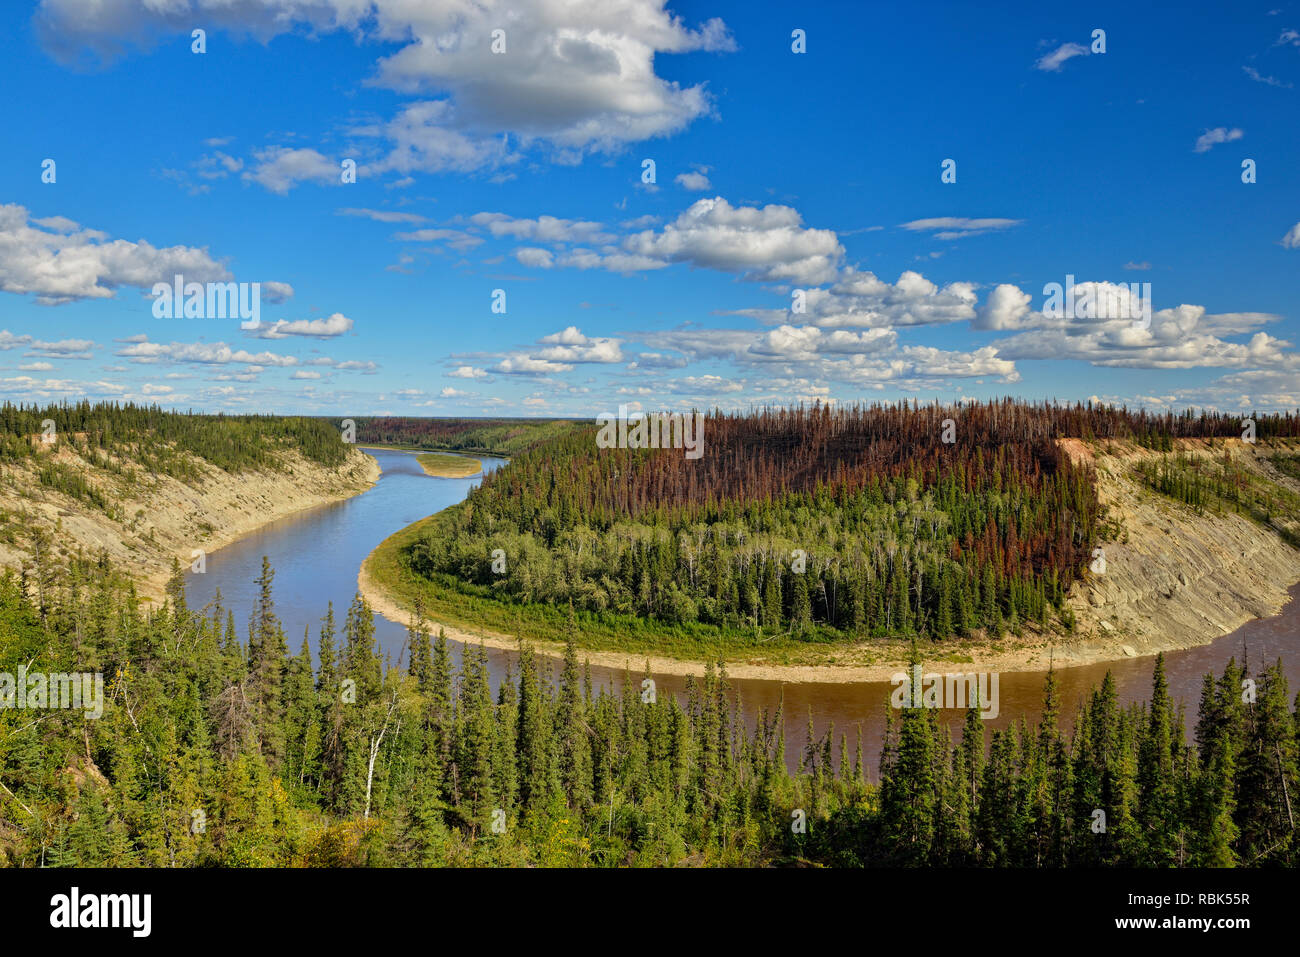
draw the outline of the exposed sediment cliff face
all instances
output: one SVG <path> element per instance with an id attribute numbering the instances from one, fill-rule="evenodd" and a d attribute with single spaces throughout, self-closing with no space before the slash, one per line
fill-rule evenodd
<path id="1" fill-rule="evenodd" d="M 190 566 L 194 550 L 213 551 L 271 521 L 311 507 L 347 498 L 372 486 L 381 472 L 375 458 L 354 448 L 340 467 L 328 468 L 287 449 L 279 457 L 281 470 L 247 470 L 231 473 L 195 458 L 201 476 L 194 482 L 133 470 L 118 474 L 89 465 L 83 458 L 65 449 L 48 452 L 49 459 L 74 470 L 112 506 L 107 508 L 42 485 L 37 474 L 46 457 L 5 469 L 5 482 L 0 487 L 0 511 L 5 517 L 6 541 L 0 541 L 0 566 L 16 568 L 33 563 L 35 540 L 31 533 L 34 528 L 48 535 L 48 548 L 56 555 L 75 554 L 79 549 L 92 558 L 105 551 L 114 564 L 135 579 L 144 598 L 160 600 L 175 556 L 184 568 Z"/>
<path id="2" fill-rule="evenodd" d="M 1235 511 L 1203 512 L 1149 489 L 1133 472 L 1144 459 L 1159 461 L 1160 454 L 1132 446 L 1100 445 L 1067 440 L 1062 443 L 1076 459 L 1089 460 L 1097 470 L 1099 497 L 1118 526 L 1117 538 L 1104 542 L 1105 571 L 1076 586 L 1070 599 L 1078 620 L 1078 639 L 1059 642 L 1054 650 L 1057 661 L 1110 659 L 1205 644 L 1254 618 L 1275 615 L 1287 601 L 1287 587 L 1300 579 L 1300 551 L 1288 544 L 1276 530 Z M 1176 443 L 1174 453 L 1199 457 L 1228 455 L 1252 476 L 1292 492 L 1300 492 L 1300 485 L 1267 462 L 1273 447 L 1220 440 L 1212 446 L 1198 439 Z"/>

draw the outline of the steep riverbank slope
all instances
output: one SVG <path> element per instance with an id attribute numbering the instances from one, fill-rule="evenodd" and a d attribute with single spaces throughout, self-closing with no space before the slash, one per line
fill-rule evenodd
<path id="1" fill-rule="evenodd" d="M 43 547 L 55 556 L 82 553 L 94 557 L 105 551 L 112 562 L 135 580 L 143 597 L 160 601 L 174 557 L 186 568 L 193 562 L 195 549 L 207 554 L 274 520 L 305 509 L 350 497 L 372 486 L 381 472 L 374 457 L 350 448 L 341 466 L 327 467 L 289 448 L 276 452 L 276 467 L 225 471 L 196 456 L 190 456 L 197 475 L 186 480 L 149 471 L 117 457 L 96 464 L 65 446 L 55 446 L 30 460 L 4 467 L 0 488 L 0 567 L 33 569 Z"/>
<path id="2" fill-rule="evenodd" d="M 1238 441 L 1181 440 L 1171 454 L 1214 470 L 1226 460 L 1253 486 L 1271 491 L 1279 498 L 1270 522 L 1224 508 L 1196 508 L 1148 488 L 1137 471 L 1144 462 L 1157 467 L 1164 459 L 1160 453 L 1112 443 L 1103 448 L 1068 439 L 1064 444 L 1074 458 L 1090 460 L 1097 470 L 1099 495 L 1117 529 L 1114 539 L 1104 542 L 1105 572 L 1091 575 L 1070 597 L 1078 622 L 1078 639 L 1057 644 L 1055 657 L 1066 662 L 1104 660 L 1206 644 L 1250 620 L 1275 615 L 1288 600 L 1287 587 L 1300 579 L 1300 551 L 1285 542 L 1283 532 L 1294 532 L 1297 516 L 1290 495 L 1300 495 L 1300 483 L 1273 464 L 1273 454 L 1290 455 L 1296 450 L 1289 444 L 1250 444 Z"/>

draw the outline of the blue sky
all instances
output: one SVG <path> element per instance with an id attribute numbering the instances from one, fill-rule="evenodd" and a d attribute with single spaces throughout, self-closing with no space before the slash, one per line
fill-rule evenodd
<path id="1" fill-rule="evenodd" d="M 624 403 L 638 409 L 1000 396 L 1264 410 L 1300 408 L 1300 184 L 1300 1 L 1149 12 L 1103 3 L 1072 14 L 1025 3 L 995 16 L 958 4 L 875 6 L 601 0 L 597 2 L 374 2 L 50 0 L 5 6 L 0 43 L 6 74 L 7 143 L 0 166 L 0 395 L 13 401 L 128 399 L 197 410 L 357 414 L 594 416 Z M 155 318 L 151 290 L 180 272 L 189 280 L 261 283 L 261 326 L 245 330 L 236 318 Z M 1044 315 L 1044 286 L 1070 277 L 1098 299 L 1092 312 Z M 1145 289 L 1150 317 L 1126 310 Z M 345 159 L 357 163 L 356 182 L 340 181 Z M 193 52 L 192 30 L 204 29 L 206 52 Z M 806 53 L 792 51 L 792 31 L 804 30 Z M 940 180 L 947 159 L 956 161 L 956 182 Z M 1243 183 L 1243 161 L 1253 160 L 1257 182 Z M 505 313 L 492 312 L 494 291 L 505 291 Z M 44 160 L 55 160 L 54 182 L 42 182 Z"/>

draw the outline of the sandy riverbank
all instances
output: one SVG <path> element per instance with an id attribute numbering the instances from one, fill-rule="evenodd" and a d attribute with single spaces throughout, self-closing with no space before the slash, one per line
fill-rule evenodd
<path id="1" fill-rule="evenodd" d="M 971 642 L 920 643 L 921 660 L 932 666 L 954 672 L 1029 672 L 1099 663 L 1156 653 L 1152 650 L 1139 651 L 1120 642 L 1052 642 L 1046 636 L 1028 635 L 1022 638 L 1005 637 L 998 648 Z M 764 680 L 794 683 L 847 683 L 886 682 L 906 666 L 908 646 L 903 642 L 875 643 L 836 648 L 836 657 L 842 660 L 866 653 L 879 660 L 872 664 L 785 665 L 759 661 L 727 660 L 728 676 L 740 680 Z M 648 669 L 654 673 L 684 676 L 700 674 L 701 661 L 579 648 L 579 658 L 593 665 L 640 673 Z M 358 577 L 358 588 L 372 610 L 405 627 L 410 621 L 412 612 L 379 587 L 367 573 L 364 563 Z M 441 627 L 450 640 L 511 651 L 519 650 L 518 638 L 485 629 L 464 628 L 431 619 L 429 626 L 435 632 Z M 557 658 L 564 656 L 561 643 L 532 640 L 527 643 L 539 654 Z M 1221 635 L 1213 633 L 1203 641 L 1186 644 L 1173 641 L 1159 651 L 1208 643 Z"/>

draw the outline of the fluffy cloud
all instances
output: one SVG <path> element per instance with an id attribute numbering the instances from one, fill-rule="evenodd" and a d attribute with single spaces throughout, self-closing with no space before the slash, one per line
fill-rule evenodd
<path id="1" fill-rule="evenodd" d="M 587 336 L 575 326 L 570 326 L 559 332 L 542 337 L 536 344 L 544 348 L 513 352 L 506 355 L 493 367 L 492 372 L 510 375 L 541 375 L 571 371 L 578 364 L 611 364 L 624 362 L 619 339 Z M 477 370 L 467 366 L 471 374 L 451 373 L 460 377 L 477 377 Z"/>
<path id="2" fill-rule="evenodd" d="M 260 366 L 284 367 L 298 365 L 297 357 L 264 351 L 255 353 L 240 349 L 233 349 L 225 343 L 157 343 L 144 340 L 123 345 L 115 354 L 137 363 L 153 363 L 166 360 L 207 365 L 222 365 L 238 363 Z"/>
<path id="3" fill-rule="evenodd" d="M 548 250 L 535 247 L 521 247 L 514 252 L 515 257 L 519 263 L 527 267 L 548 269 L 552 267 L 554 260 L 553 254 Z"/>
<path id="4" fill-rule="evenodd" d="M 1291 344 L 1256 329 L 1260 324 L 1278 320 L 1276 316 L 1251 313 L 1209 314 L 1203 305 L 1185 305 L 1154 311 L 1148 328 L 1130 318 L 1106 318 L 1115 313 L 1113 308 L 1099 308 L 1096 316 L 1081 318 L 1058 317 L 1032 314 L 1038 327 L 999 341 L 999 353 L 1011 359 L 1075 359 L 1103 367 L 1158 369 L 1287 367 L 1295 364 L 1295 358 L 1284 351 Z M 1096 286 L 1103 296 L 1108 283 L 1076 284 L 1076 290 L 1087 285 Z M 1234 343 L 1222 337 L 1250 335 L 1245 343 Z"/>
<path id="5" fill-rule="evenodd" d="M 446 373 L 449 377 L 469 379 L 479 379 L 488 378 L 488 374 L 486 370 L 467 365 L 462 365 L 450 372 Z"/>
<path id="6" fill-rule="evenodd" d="M 1014 285 L 1008 284 L 999 284 L 989 295 L 984 305 L 979 308 L 976 319 L 972 324 L 975 328 L 987 330 L 1004 330 L 1020 328 L 1022 322 L 1030 313 L 1031 296 Z"/>
<path id="7" fill-rule="evenodd" d="M 1284 370 L 1246 370 L 1229 373 L 1215 380 L 1206 387 L 1187 391 L 1179 395 L 1180 404 L 1205 406 L 1224 409 L 1293 411 L 1300 406 L 1300 369 Z"/>
<path id="8" fill-rule="evenodd" d="M 314 149 L 275 146 L 254 151 L 256 166 L 242 173 L 244 181 L 256 182 L 272 192 L 284 195 L 300 182 L 307 181 L 324 185 L 341 183 L 341 167 L 338 163 L 330 160 Z"/>
<path id="9" fill-rule="evenodd" d="M 698 200 L 662 230 L 644 230 L 623 239 L 623 250 L 632 256 L 659 263 L 681 263 L 740 274 L 754 280 L 818 283 L 830 280 L 844 251 L 833 230 L 805 228 L 798 212 L 792 207 L 774 204 L 761 207 L 733 206 L 721 197 Z"/>
<path id="10" fill-rule="evenodd" d="M 705 191 L 711 189 L 711 182 L 702 170 L 678 174 L 673 181 L 688 191 Z"/>
<path id="11" fill-rule="evenodd" d="M 544 269 L 554 265 L 580 269 L 603 269 L 611 272 L 630 273 L 667 268 L 671 263 L 667 260 L 641 255 L 634 255 L 619 251 L 616 247 L 610 246 L 598 252 L 583 248 L 575 249 L 545 262 Z"/>
<path id="12" fill-rule="evenodd" d="M 377 141 L 387 154 L 364 167 L 363 172 L 369 174 L 392 172 L 407 174 L 414 173 L 471 172 L 484 167 L 507 164 L 513 161 L 504 140 L 468 134 L 452 127 L 459 122 L 455 107 L 447 100 L 432 100 L 414 103 L 404 107 L 391 121 L 359 127 L 352 130 L 353 135 Z"/>
<path id="13" fill-rule="evenodd" d="M 408 94 L 447 91 L 455 107 L 457 123 L 476 131 L 511 131 L 524 140 L 541 139 L 565 151 L 605 150 L 678 131 L 711 109 L 703 86 L 683 87 L 655 75 L 655 54 L 729 50 L 735 48 L 721 20 L 711 20 L 693 31 L 666 10 L 666 0 L 607 0 L 573 3 L 458 0 L 434 5 L 393 1 L 376 3 L 382 31 L 408 45 L 379 61 L 375 84 Z M 506 52 L 492 53 L 492 30 L 505 29 Z M 501 67 L 506 56 L 511 68 Z"/>
<path id="14" fill-rule="evenodd" d="M 295 336 L 325 339 L 341 336 L 352 330 L 354 321 L 340 313 L 335 313 L 326 318 L 320 319 L 280 320 L 270 323 L 263 322 L 253 329 L 248 330 L 247 334 L 256 338 L 277 339 Z"/>
<path id="15" fill-rule="evenodd" d="M 669 350 L 681 354 L 691 361 L 718 359 L 737 361 L 747 357 L 750 349 L 756 342 L 755 332 L 750 329 L 705 328 L 696 326 L 687 326 L 665 331 L 653 331 L 640 333 L 636 337 L 638 341 L 654 349 Z"/>
<path id="16" fill-rule="evenodd" d="M 226 268 L 211 257 L 206 249 L 183 246 L 158 248 L 145 241 L 111 240 L 105 232 L 89 229 L 62 217 L 31 220 L 28 210 L 19 204 L 0 205 L 0 291 L 35 295 L 42 304 L 57 304 L 86 299 L 113 297 L 117 288 L 125 286 L 149 289 L 155 283 L 181 273 L 188 281 L 205 282 L 232 279 Z"/>
<path id="17" fill-rule="evenodd" d="M 782 325 L 757 338 L 749 330 L 688 328 L 640 334 L 640 340 L 651 346 L 676 350 L 693 360 L 725 360 L 741 366 L 760 366 L 778 369 L 819 384 L 838 382 L 857 388 L 883 389 L 886 385 L 903 390 L 928 389 L 951 379 L 988 376 L 1012 383 L 1019 379 L 1014 362 L 1001 356 L 999 347 L 986 346 L 971 352 L 946 351 L 924 346 L 899 346 L 896 333 L 889 329 L 872 329 L 857 333 L 839 329 L 831 332 L 809 326 Z"/>
<path id="18" fill-rule="evenodd" d="M 751 355 L 768 357 L 790 361 L 808 361 L 821 354 L 866 354 L 889 350 L 897 344 L 897 334 L 890 329 L 873 329 L 858 333 L 838 329 L 828 334 L 814 326 L 799 326 L 783 325 L 762 335 L 748 350 Z"/>
<path id="19" fill-rule="evenodd" d="M 697 201 L 661 229 L 639 229 L 620 238 L 604 232 L 603 224 L 543 217 L 536 220 L 515 219 L 499 214 L 478 213 L 472 220 L 499 236 L 511 236 L 560 246 L 583 241 L 604 243 L 597 248 L 575 247 L 553 252 L 532 246 L 517 248 L 515 258 L 523 265 L 538 268 L 563 267 L 629 273 L 661 269 L 676 263 L 734 273 L 748 279 L 766 281 L 790 281 L 813 284 L 832 280 L 843 251 L 834 231 L 804 227 L 799 213 L 789 206 L 733 206 L 721 196 Z"/>
<path id="20" fill-rule="evenodd" d="M 92 357 L 96 344 L 92 340 L 78 339 L 68 339 L 56 341 L 39 340 L 28 334 L 15 335 L 5 329 L 0 331 L 0 350 L 7 351 L 17 348 L 28 348 L 27 357 L 73 359 L 87 359 Z M 44 365 L 38 362 L 33 365 Z"/>
<path id="21" fill-rule="evenodd" d="M 368 84 L 425 99 L 404 109 L 393 122 L 368 131 L 385 138 L 389 153 L 372 168 L 393 171 L 472 169 L 503 160 L 498 134 L 511 133 L 524 147 L 542 142 L 561 159 L 572 159 L 591 151 L 613 151 L 631 143 L 676 133 L 713 109 L 704 85 L 684 85 L 657 76 L 655 59 L 660 54 L 733 50 L 735 45 L 722 21 L 714 18 L 693 29 L 667 10 L 667 0 L 586 0 L 570 3 L 536 0 L 445 0 L 433 4 L 404 0 L 261 0 L 236 4 L 226 0 L 177 0 L 142 3 L 137 0 L 43 0 L 35 19 L 38 35 L 47 51 L 64 62 L 93 57 L 103 60 L 122 56 L 130 46 L 149 48 L 168 36 L 187 35 L 196 23 L 265 41 L 284 33 L 349 31 L 362 40 L 399 45 L 399 50 L 378 60 Z M 324 175 L 323 157 L 313 151 L 276 148 L 274 155 L 259 157 L 258 168 L 242 175 L 279 192 L 298 181 Z M 497 29 L 504 30 L 504 51 L 493 40 Z"/>
<path id="22" fill-rule="evenodd" d="M 153 342 L 143 335 L 119 341 L 121 346 L 115 354 L 137 364 L 183 363 L 209 367 L 244 366 L 243 370 L 223 371 L 215 375 L 217 380 L 252 382 L 267 368 L 296 368 L 305 374 L 291 376 L 296 379 L 321 379 L 320 373 L 306 371 L 303 367 L 328 368 L 337 371 L 353 371 L 368 375 L 377 373 L 380 367 L 376 362 L 365 360 L 338 360 L 323 356 L 303 359 L 290 355 L 268 351 L 255 352 L 234 348 L 223 342 L 211 343 Z"/>
<path id="23" fill-rule="evenodd" d="M 514 355 L 503 358 L 491 371 L 507 375 L 542 375 L 572 371 L 574 365 L 535 358 L 525 355 Z"/>
<path id="24" fill-rule="evenodd" d="M 46 399 L 84 399 L 91 396 L 100 397 L 125 397 L 129 390 L 123 385 L 105 380 L 85 381 L 46 378 L 40 379 L 25 375 L 0 379 L 0 394 L 30 402 L 33 398 Z"/>
<path id="25" fill-rule="evenodd" d="M 999 348 L 988 346 L 968 352 L 947 351 L 925 346 L 906 346 L 901 350 L 903 357 L 910 366 L 910 374 L 947 379 L 986 376 L 996 376 L 1006 383 L 1020 380 L 1012 361 L 1001 357 Z"/>
<path id="26" fill-rule="evenodd" d="M 941 288 L 914 271 L 904 271 L 895 284 L 880 280 L 873 272 L 846 268 L 828 289 L 804 289 L 804 314 L 759 312 L 760 316 L 808 322 L 823 328 L 875 328 L 935 324 L 969 320 L 975 317 L 976 296 L 973 283 L 955 282 Z"/>

